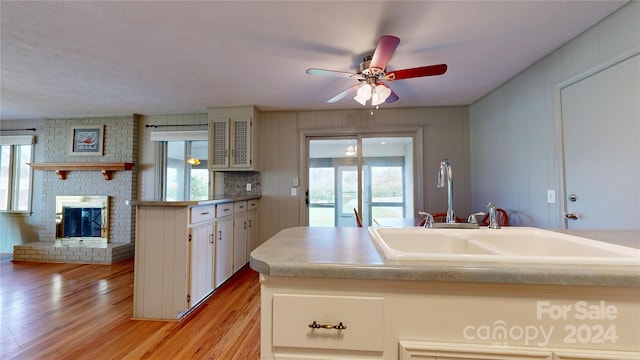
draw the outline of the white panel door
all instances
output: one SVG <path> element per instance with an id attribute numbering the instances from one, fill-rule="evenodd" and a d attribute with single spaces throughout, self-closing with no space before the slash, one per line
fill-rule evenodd
<path id="1" fill-rule="evenodd" d="M 640 55 L 636 55 L 561 89 L 562 120 L 564 148 L 566 212 L 569 216 L 567 223 L 568 229 L 640 229 Z"/>

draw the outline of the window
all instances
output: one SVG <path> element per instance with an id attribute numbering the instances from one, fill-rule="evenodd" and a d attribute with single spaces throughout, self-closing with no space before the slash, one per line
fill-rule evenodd
<path id="1" fill-rule="evenodd" d="M 314 190 L 309 192 L 309 226 L 322 227 L 335 227 L 335 184 L 334 177 L 335 169 L 332 167 L 309 167 L 309 188 Z"/>
<path id="2" fill-rule="evenodd" d="M 161 191 L 160 198 L 165 201 L 205 200 L 209 198 L 210 180 L 210 173 L 208 169 L 208 150 L 207 131 L 186 131 L 182 132 L 155 132 L 151 134 L 151 141 L 157 141 L 160 155 L 158 167 L 158 177 L 161 181 L 160 189 Z"/>
<path id="3" fill-rule="evenodd" d="M 396 218 L 403 218 L 413 213 L 413 152 L 414 140 L 408 133 L 407 136 L 383 137 L 373 136 L 349 136 L 335 137 L 311 136 L 307 137 L 308 145 L 308 226 L 349 227 L 356 226 L 354 208 L 359 210 L 364 225 L 375 224 L 375 219 Z"/>
<path id="4" fill-rule="evenodd" d="M 0 147 L 1 151 L 0 164 L 0 211 L 29 211 L 31 204 L 32 180 L 32 169 L 26 164 L 32 162 L 33 154 L 33 136 L 28 136 L 0 136 Z"/>
<path id="5" fill-rule="evenodd" d="M 207 141 L 168 141 L 163 143 L 164 164 L 163 185 L 163 200 L 168 201 L 197 200 L 205 200 L 209 198 L 209 174 L 207 160 Z"/>
<path id="6" fill-rule="evenodd" d="M 371 208 L 372 218 L 404 218 L 404 207 L 405 195 L 404 186 L 405 182 L 403 177 L 404 169 L 402 165 L 397 166 L 371 166 L 370 170 L 371 182 Z"/>

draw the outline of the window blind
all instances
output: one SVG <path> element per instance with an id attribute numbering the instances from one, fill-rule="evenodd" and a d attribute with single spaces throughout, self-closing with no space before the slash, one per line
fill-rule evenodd
<path id="1" fill-rule="evenodd" d="M 208 140 L 208 131 L 204 130 L 200 130 L 198 131 L 179 131 L 151 132 L 150 139 L 152 141 L 179 141 Z"/>

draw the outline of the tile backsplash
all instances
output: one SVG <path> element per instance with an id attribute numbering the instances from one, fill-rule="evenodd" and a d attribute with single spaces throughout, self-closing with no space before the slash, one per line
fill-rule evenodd
<path id="1" fill-rule="evenodd" d="M 237 171 L 239 172 L 224 172 L 224 194 L 232 196 L 261 195 L 261 173 L 257 172 Z M 247 191 L 247 184 L 251 184 L 251 191 Z"/>

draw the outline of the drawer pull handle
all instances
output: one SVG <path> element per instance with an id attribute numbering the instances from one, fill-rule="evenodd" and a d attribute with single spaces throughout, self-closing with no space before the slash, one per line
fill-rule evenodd
<path id="1" fill-rule="evenodd" d="M 200 215 L 208 215 L 209 214 L 208 210 L 207 212 L 201 212 Z"/>
<path id="2" fill-rule="evenodd" d="M 345 327 L 341 321 L 338 325 L 323 324 L 319 324 L 315 321 L 313 321 L 313 323 L 308 325 L 310 328 L 317 329 L 330 329 L 343 330 L 347 328 L 346 325 Z"/>

